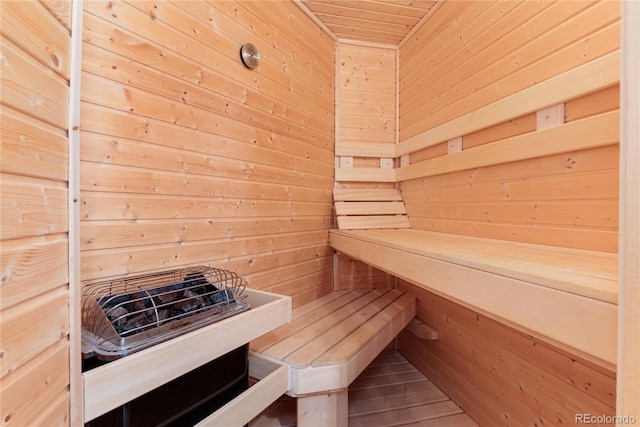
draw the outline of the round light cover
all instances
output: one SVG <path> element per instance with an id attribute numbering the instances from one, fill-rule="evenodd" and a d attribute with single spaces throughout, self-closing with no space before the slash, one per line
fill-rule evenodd
<path id="1" fill-rule="evenodd" d="M 242 46 L 240 51 L 242 60 L 245 66 L 251 69 L 254 69 L 258 67 L 260 59 L 260 55 L 257 49 L 253 44 L 247 43 Z"/>

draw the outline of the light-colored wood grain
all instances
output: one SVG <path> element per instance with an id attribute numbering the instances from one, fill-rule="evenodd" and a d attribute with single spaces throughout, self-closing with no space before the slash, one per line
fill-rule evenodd
<path id="1" fill-rule="evenodd" d="M 69 329 L 69 315 L 67 305 L 68 292 L 65 286 L 60 286 L 45 294 L 2 311 L 0 322 L 2 329 L 2 379 L 7 376 L 62 339 L 66 339 Z"/>
<path id="2" fill-rule="evenodd" d="M 578 267 L 577 272 L 563 271 L 564 266 L 557 264 L 561 258 L 554 257 L 541 246 L 538 259 L 527 264 L 522 260 L 533 260 L 531 254 L 517 259 L 517 248 L 521 247 L 526 251 L 533 249 L 526 245 L 496 243 L 494 254 L 486 249 L 490 242 L 481 240 L 479 257 L 487 262 L 474 265 L 472 253 L 461 255 L 464 249 L 456 244 L 451 244 L 451 254 L 441 258 L 442 243 L 455 241 L 457 236 L 445 236 L 432 253 L 426 250 L 426 245 L 435 243 L 434 234 L 415 230 L 331 230 L 331 244 L 338 251 L 373 265 L 403 279 L 430 290 L 526 332 L 582 355 L 597 364 L 610 368 L 616 364 L 615 337 L 613 333 L 617 326 L 617 291 L 615 267 L 607 269 L 603 277 L 582 276 Z M 586 252 L 581 264 L 587 264 L 592 256 L 605 263 L 616 264 L 616 257 L 610 254 Z M 565 254 L 580 259 L 581 251 L 565 250 Z M 552 277 L 545 277 L 542 265 L 549 265 Z M 532 303 L 542 309 L 534 312 L 527 309 Z M 518 308 L 518 301 L 527 307 Z M 425 276 L 424 271 L 429 271 L 429 276 Z M 581 329 L 585 334 L 576 333 Z"/>
<path id="3" fill-rule="evenodd" d="M 407 327 L 407 330 L 415 335 L 419 338 L 427 340 L 438 340 L 438 331 L 434 328 L 426 324 L 416 317 L 411 321 Z"/>
<path id="4" fill-rule="evenodd" d="M 2 151 L 1 166 L 3 173 L 9 173 L 26 176 L 37 177 L 59 181 L 65 181 L 68 177 L 67 157 L 68 153 L 68 141 L 65 132 L 61 129 L 33 119 L 27 115 L 3 105 L 1 113 L 2 127 L 2 136 L 1 147 Z"/>
<path id="5" fill-rule="evenodd" d="M 481 108 L 414 137 L 402 139 L 396 151 L 396 155 L 404 155 L 449 139 L 454 138 L 503 121 L 552 106 L 573 98 L 617 84 L 619 80 L 619 53 L 616 52 L 605 56 L 534 86 Z"/>
<path id="6" fill-rule="evenodd" d="M 618 257 L 614 254 L 600 252 L 548 247 L 543 245 L 526 244 L 415 230 L 360 230 L 348 231 L 332 230 L 332 235 L 346 237 L 394 249 L 398 249 L 422 256 L 469 267 L 474 269 L 512 278 L 610 303 L 617 304 L 617 268 Z"/>
<path id="7" fill-rule="evenodd" d="M 396 214 L 406 214 L 404 203 L 400 202 L 336 202 L 334 205 L 337 215 L 359 215 L 368 214 L 373 215 Z"/>
<path id="8" fill-rule="evenodd" d="M 396 172 L 397 181 L 404 181 L 432 175 L 488 166 L 561 153 L 582 150 L 616 144 L 619 139 L 619 113 L 616 111 L 545 129 L 535 133 L 525 134 L 444 156 L 435 158 L 400 168 Z"/>
<path id="9" fill-rule="evenodd" d="M 1 345 L 0 418 L 4 424 L 12 426 L 35 425 L 67 425 L 71 422 L 70 389 L 69 301 L 71 297 L 68 282 L 69 245 L 67 208 L 68 194 L 68 120 L 70 53 L 70 32 L 65 16 L 72 3 L 59 4 L 32 2 L 4 2 L 0 3 L 2 50 L 2 133 L 1 154 L 2 208 L 1 257 L 2 273 L 0 313 Z"/>
<path id="10" fill-rule="evenodd" d="M 372 3 L 363 3 L 344 1 L 339 2 L 302 0 L 297 2 L 302 9 L 306 9 L 308 14 L 314 16 L 317 24 L 333 37 L 342 41 L 353 43 L 389 44 L 394 45 L 403 40 L 425 14 L 435 7 L 436 1 L 430 1 L 403 3 L 395 1 L 383 1 Z"/>
<path id="11" fill-rule="evenodd" d="M 69 22 L 66 18 L 70 9 L 69 4 L 58 6 L 53 1 L 43 4 L 39 2 L 2 2 L 2 15 L 12 18 L 3 20 L 2 32 L 3 36 L 8 37 L 15 43 L 19 43 L 20 49 L 65 79 L 69 80 L 70 68 L 70 49 Z M 62 21 L 66 24 L 66 29 L 49 10 L 61 10 Z M 5 44 L 3 39 L 3 54 Z M 3 66 L 3 74 L 5 70 Z"/>
<path id="12" fill-rule="evenodd" d="M 327 426 L 344 427 L 348 427 L 348 394 L 347 390 L 340 390 L 297 397 L 297 412 L 296 425 L 302 427 Z"/>
<path id="13" fill-rule="evenodd" d="M 339 188 L 333 190 L 334 202 L 355 201 L 402 201 L 402 194 L 396 189 L 349 189 Z"/>
<path id="14" fill-rule="evenodd" d="M 2 41 L 3 50 L 2 73 L 1 79 L 3 91 L 3 104 L 32 116 L 37 119 L 55 126 L 66 126 L 69 88 L 66 80 L 33 58 L 8 39 L 3 36 Z M 8 4 L 24 4 L 21 2 L 8 2 Z"/>
<path id="15" fill-rule="evenodd" d="M 640 244 L 640 122 L 638 118 L 640 113 L 640 84 L 637 77 L 640 72 L 640 55 L 635 47 L 640 40 L 640 4 L 631 2 L 622 4 L 622 19 L 623 23 L 622 44 L 624 55 L 622 61 L 621 96 L 621 153 L 620 160 L 621 186 L 620 201 L 621 205 L 620 218 L 620 282 L 618 346 L 618 374 L 616 414 L 633 416 L 636 420 L 640 418 L 640 343 L 638 339 L 640 333 Z"/>
<path id="16" fill-rule="evenodd" d="M 565 123 L 565 119 L 564 104 L 559 104 L 536 112 L 536 116 L 537 130 L 541 130 L 547 128 L 560 125 Z"/>
<path id="17" fill-rule="evenodd" d="M 360 313 L 357 319 L 350 319 L 349 322 L 358 327 L 354 331 L 349 334 L 349 339 L 345 340 L 341 340 L 338 344 L 332 346 L 330 350 L 325 352 L 314 361 L 314 366 L 324 366 L 345 363 L 356 353 L 361 353 L 363 348 L 370 343 L 371 337 L 377 337 L 376 334 L 384 335 L 389 326 L 399 318 L 401 319 L 401 328 L 408 323 L 408 319 L 412 318 L 415 311 L 415 299 L 409 295 L 404 295 L 392 302 L 391 307 L 383 306 L 387 301 L 380 300 L 378 304 L 372 304 L 367 308 L 375 313 L 373 316 L 369 313 Z M 342 323 L 339 328 L 343 329 L 346 325 Z M 329 334 L 335 334 L 335 330 Z"/>
<path id="18" fill-rule="evenodd" d="M 402 183 L 402 191 L 412 227 L 430 231 L 443 232 L 504 240 L 616 253 L 618 249 L 618 172 L 619 150 L 617 144 L 599 148 L 560 154 L 487 167 L 471 171 L 460 171 Z"/>
<path id="19" fill-rule="evenodd" d="M 62 0 L 42 0 L 41 2 L 46 9 L 59 21 L 70 31 L 72 31 L 72 14 L 73 16 L 72 6 L 69 2 Z"/>
<path id="20" fill-rule="evenodd" d="M 252 343 L 251 348 L 254 355 L 271 360 L 284 361 L 289 364 L 291 371 L 291 387 L 288 394 L 292 396 L 304 396 L 305 401 L 298 408 L 298 423 L 317 422 L 330 415 L 332 425 L 346 423 L 347 414 L 346 403 L 346 388 L 407 324 L 415 314 L 416 307 L 414 298 L 395 289 L 366 291 L 362 290 L 348 291 L 338 291 L 316 300 L 307 307 L 301 307 L 292 323 L 284 326 Z M 321 415 L 318 408 L 325 408 Z"/>
<path id="21" fill-rule="evenodd" d="M 63 338 L 58 340 L 44 351 L 39 353 L 20 368 L 4 378 L 0 392 L 0 398 L 2 402 L 0 413 L 6 425 L 18 427 L 36 425 L 39 418 L 54 413 L 63 415 L 58 421 L 69 422 L 69 406 L 62 411 L 57 406 L 58 399 L 69 403 L 69 394 L 67 389 L 69 382 L 69 342 Z"/>
<path id="22" fill-rule="evenodd" d="M 373 182 L 378 183 L 391 183 L 396 182 L 396 169 L 365 168 L 349 168 L 339 167 L 335 169 L 335 180 L 343 182 L 365 182 L 369 183 Z"/>
<path id="23" fill-rule="evenodd" d="M 452 33 L 436 33 L 435 37 L 425 40 L 415 55 L 418 59 L 426 57 L 420 54 L 435 50 L 447 40 L 459 40 L 458 55 L 452 55 L 448 50 L 439 50 L 451 60 L 444 67 L 430 73 L 423 68 L 431 64 L 440 64 L 444 62 L 428 57 L 420 71 L 429 78 L 430 85 L 412 81 L 404 93 L 414 97 L 417 108 L 402 117 L 403 139 L 469 112 L 568 70 L 617 50 L 619 33 L 619 3 L 602 3 L 561 4 L 518 7 L 517 11 L 525 11 L 512 21 L 512 14 L 503 15 L 501 24 L 506 21 L 510 25 L 504 26 L 487 20 L 490 5 L 478 6 L 488 10 L 484 18 L 485 26 L 479 25 L 486 46 L 470 50 L 466 38 L 467 34 L 457 31 L 457 25 Z M 572 32 L 560 24 L 570 17 L 573 24 L 582 28 L 583 33 Z M 513 57 L 505 56 L 503 52 L 511 52 L 519 58 L 518 63 L 513 63 Z M 527 24 L 512 27 L 511 23 L 523 18 Z M 543 36 L 531 39 L 531 30 Z M 563 40 L 563 47 L 558 46 L 559 39 Z M 594 50 L 586 46 L 595 47 L 596 38 L 598 47 Z M 584 56 L 585 49 L 589 49 L 589 55 Z M 444 10 L 449 10 L 454 6 L 450 5 Z M 442 19 L 447 19 L 443 12 Z"/>
<path id="24" fill-rule="evenodd" d="M 375 142 L 369 141 L 365 142 L 361 141 L 342 141 L 338 144 L 336 144 L 335 154 L 338 156 L 351 156 L 374 157 L 395 157 L 395 145 L 385 142 Z"/>
<path id="25" fill-rule="evenodd" d="M 409 360 L 477 420 L 484 419 L 477 415 L 483 411 L 490 415 L 491 425 L 500 420 L 505 412 L 510 413 L 512 421 L 526 424 L 534 418 L 536 412 L 554 425 L 570 424 L 575 423 L 575 413 L 592 413 L 613 414 L 615 398 L 615 371 L 602 370 L 571 353 L 566 352 L 432 293 L 401 281 L 400 287 L 410 292 L 414 292 L 419 300 L 418 316 L 438 328 L 441 338 L 436 342 L 423 341 L 404 331 L 399 338 L 399 348 Z M 526 414 L 526 407 L 512 405 L 512 400 L 517 400 L 532 409 Z M 516 419 L 516 411 L 526 417 Z"/>
<path id="26" fill-rule="evenodd" d="M 2 298 L 0 302 L 0 309 L 4 310 L 17 304 L 28 302 L 32 303 L 35 297 L 42 295 L 60 286 L 68 281 L 67 262 L 66 257 L 69 251 L 68 240 L 60 233 L 59 235 L 7 241 L 2 243 L 0 261 L 2 278 Z"/>
<path id="27" fill-rule="evenodd" d="M 410 226 L 408 219 L 406 215 L 382 216 L 370 215 L 365 216 L 340 216 L 337 220 L 339 229 L 351 229 L 355 230 L 370 229 L 398 229 L 409 228 Z"/>
<path id="28" fill-rule="evenodd" d="M 14 239 L 32 236 L 49 235 L 64 233 L 68 230 L 68 190 L 64 183 L 20 176 L 2 174 L 1 180 L 2 196 L 2 211 L 3 225 L 0 235 L 2 239 Z"/>
<path id="29" fill-rule="evenodd" d="M 359 192 L 351 189 L 334 189 L 335 212 L 339 229 L 370 229 L 393 228 L 409 228 L 410 226 L 401 194 L 397 189 L 373 189 Z"/>

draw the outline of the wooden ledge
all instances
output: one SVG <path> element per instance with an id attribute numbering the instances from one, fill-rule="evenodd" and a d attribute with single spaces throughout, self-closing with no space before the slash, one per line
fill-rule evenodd
<path id="1" fill-rule="evenodd" d="M 609 369 L 615 369 L 616 358 L 617 302 L 617 256 L 613 254 L 486 239 L 409 229 L 401 230 L 330 230 L 331 246 L 338 251 L 463 305 L 508 325 L 584 357 Z"/>
<path id="2" fill-rule="evenodd" d="M 398 249 L 415 254 L 512 278 L 617 305 L 618 259 L 617 254 L 523 243 L 409 229 L 404 230 L 331 230 L 332 242 L 342 236 L 347 236 L 352 239 Z"/>

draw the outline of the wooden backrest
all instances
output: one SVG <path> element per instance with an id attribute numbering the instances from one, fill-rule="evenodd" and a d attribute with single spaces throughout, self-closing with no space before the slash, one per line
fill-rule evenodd
<path id="1" fill-rule="evenodd" d="M 339 229 L 387 229 L 410 228 L 410 226 L 402 196 L 399 190 L 395 189 L 334 189 L 334 204 Z"/>

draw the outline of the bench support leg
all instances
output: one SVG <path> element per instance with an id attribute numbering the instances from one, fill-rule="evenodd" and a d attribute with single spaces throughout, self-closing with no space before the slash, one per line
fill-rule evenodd
<path id="1" fill-rule="evenodd" d="M 347 427 L 348 421 L 348 389 L 341 390 L 326 393 L 301 396 L 297 396 L 297 427 L 319 427 L 323 426 L 330 427 Z"/>

